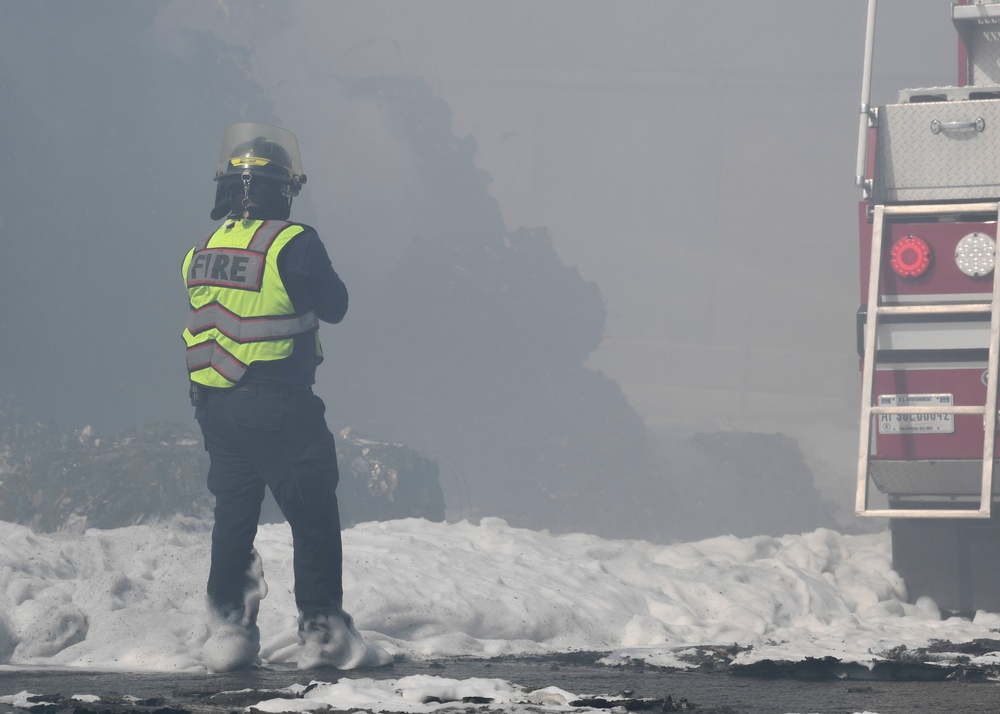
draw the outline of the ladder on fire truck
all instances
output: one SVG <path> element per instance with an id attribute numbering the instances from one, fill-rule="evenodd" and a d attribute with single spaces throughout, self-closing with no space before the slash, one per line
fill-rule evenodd
<path id="1" fill-rule="evenodd" d="M 1000 270 L 994 269 L 992 299 L 946 304 L 930 301 L 917 304 L 882 304 L 881 287 L 884 254 L 883 239 L 886 223 L 894 220 L 917 218 L 947 221 L 958 215 L 987 214 L 1000 218 L 1000 206 L 994 202 L 967 203 L 890 205 L 876 204 L 873 208 L 872 237 L 866 320 L 864 334 L 863 374 L 856 514 L 860 516 L 923 518 L 989 518 L 991 514 L 994 468 L 994 448 L 997 420 L 997 396 L 1000 323 Z M 872 421 L 882 415 L 915 415 L 919 414 L 982 415 L 984 430 L 981 485 L 978 511 L 971 508 L 868 508 L 873 439 Z M 930 406 L 898 405 L 875 405 L 874 379 L 878 364 L 878 329 L 882 318 L 899 316 L 936 317 L 943 318 L 976 315 L 990 314 L 986 400 L 984 405 L 944 405 Z"/>

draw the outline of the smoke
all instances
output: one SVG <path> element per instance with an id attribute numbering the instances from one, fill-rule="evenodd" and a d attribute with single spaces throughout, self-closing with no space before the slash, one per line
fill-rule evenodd
<path id="1" fill-rule="evenodd" d="M 178 266 L 188 248 L 211 231 L 212 180 L 224 126 L 247 119 L 284 125 L 298 135 L 309 182 L 293 208 L 293 217 L 316 226 L 352 295 L 346 322 L 322 333 L 328 356 L 318 386 L 339 426 L 353 426 L 381 439 L 403 441 L 441 460 L 451 515 L 499 514 L 524 525 L 667 537 L 679 480 L 657 468 L 643 420 L 664 434 L 682 423 L 836 424 L 837 434 L 854 427 L 854 313 L 856 302 L 855 196 L 851 182 L 863 13 L 817 3 L 789 12 L 786 3 L 637 3 L 625 14 L 613 3 L 264 3 L 100 0 L 83 4 L 9 3 L 0 26 L 0 237 L 5 253 L 0 265 L 0 388 L 28 414 L 106 433 L 160 420 L 190 421 L 180 333 L 187 307 Z M 948 22 L 906 7 L 916 25 L 898 22 L 901 7 L 887 1 L 888 44 L 876 53 L 876 99 L 931 66 L 927 84 L 944 83 L 938 55 L 914 58 L 912 37 Z"/>

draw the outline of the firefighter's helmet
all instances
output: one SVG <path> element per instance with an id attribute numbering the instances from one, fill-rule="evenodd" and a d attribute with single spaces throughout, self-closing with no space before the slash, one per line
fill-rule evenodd
<path id="1" fill-rule="evenodd" d="M 261 136 L 237 146 L 225 167 L 223 175 L 241 174 L 245 171 L 250 171 L 252 175 L 262 175 L 280 180 L 288 180 L 292 178 L 291 161 L 289 153 L 280 145 Z"/>
<path id="2" fill-rule="evenodd" d="M 214 221 L 234 211 L 233 199 L 244 196 L 243 186 L 253 185 L 256 192 L 263 190 L 280 195 L 281 199 L 289 206 L 292 198 L 298 194 L 306 179 L 303 172 L 297 141 L 294 134 L 282 128 L 249 122 L 230 125 L 225 131 L 220 157 L 215 179 L 218 183 L 215 207 L 211 213 Z"/>

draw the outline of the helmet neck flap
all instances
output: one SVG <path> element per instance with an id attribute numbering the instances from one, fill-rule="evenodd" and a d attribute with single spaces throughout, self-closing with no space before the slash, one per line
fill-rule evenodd
<path id="1" fill-rule="evenodd" d="M 251 220 L 288 220 L 293 200 L 282 183 L 261 176 L 251 177 L 246 184 L 241 176 L 229 176 L 221 178 L 218 182 L 215 201 L 211 214 L 212 220 L 219 220 L 223 218 Z"/>

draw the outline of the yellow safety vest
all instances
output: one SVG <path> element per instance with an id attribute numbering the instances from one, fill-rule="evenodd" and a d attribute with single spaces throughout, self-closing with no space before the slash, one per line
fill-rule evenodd
<path id="1" fill-rule="evenodd" d="M 278 271 L 278 256 L 291 239 L 303 231 L 303 226 L 282 221 L 228 221 L 207 239 L 190 250 L 183 261 L 183 274 L 189 295 L 190 315 L 183 334 L 187 349 L 187 367 L 192 381 L 209 387 L 228 388 L 236 385 L 253 362 L 283 359 L 292 354 L 295 336 L 319 329 L 315 311 L 297 314 Z M 322 356 L 317 333 L 316 346 L 317 359 Z"/>

